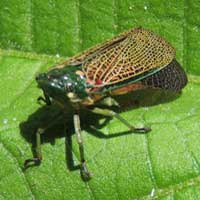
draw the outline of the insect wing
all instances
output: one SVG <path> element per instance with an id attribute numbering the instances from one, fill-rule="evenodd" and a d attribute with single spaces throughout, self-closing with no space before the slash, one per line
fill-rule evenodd
<path id="1" fill-rule="evenodd" d="M 125 32 L 124 32 L 119 35 L 115 37 L 111 40 L 107 40 L 106 42 L 96 45 L 88 49 L 87 49 L 79 54 L 74 56 L 63 63 L 63 64 L 68 65 L 76 65 L 76 63 L 82 64 L 89 60 L 90 60 L 90 58 L 94 57 L 94 55 L 100 54 L 102 52 L 106 49 L 111 47 L 118 43 L 119 43 L 124 40 L 127 36 L 129 34 L 130 30 Z"/>
<path id="2" fill-rule="evenodd" d="M 86 78 L 89 84 L 96 87 L 100 87 L 109 85 L 117 83 L 131 78 L 136 77 L 144 73 L 147 78 L 148 70 L 151 75 L 153 70 L 158 71 L 158 68 L 162 69 L 172 61 L 175 56 L 175 51 L 173 47 L 168 43 L 160 37 L 153 33 L 147 30 L 140 28 L 134 29 L 128 32 L 121 37 L 120 40 L 115 40 L 108 45 L 102 48 L 88 56 L 83 64 L 83 71 L 85 72 Z"/>
<path id="3" fill-rule="evenodd" d="M 174 59 L 171 63 L 167 65 L 167 66 L 156 73 L 146 78 L 141 81 L 142 85 L 147 86 L 151 88 L 158 88 L 175 92 L 179 92 L 184 88 L 187 83 L 187 78 L 186 74 L 179 63 Z"/>

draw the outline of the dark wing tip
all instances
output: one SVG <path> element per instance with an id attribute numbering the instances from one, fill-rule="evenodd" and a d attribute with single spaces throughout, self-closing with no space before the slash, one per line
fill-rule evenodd
<path id="1" fill-rule="evenodd" d="M 180 92 L 186 85 L 188 81 L 187 76 L 185 72 L 179 63 L 174 59 L 173 61 L 161 70 L 154 74 L 142 80 L 142 83 L 148 87 L 157 88 L 168 90 L 175 92 Z"/>

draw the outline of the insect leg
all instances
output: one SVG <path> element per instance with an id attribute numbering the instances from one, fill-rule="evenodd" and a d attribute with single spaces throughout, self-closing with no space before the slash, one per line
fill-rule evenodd
<path id="1" fill-rule="evenodd" d="M 102 105 L 111 106 L 115 106 L 119 107 L 119 106 L 118 102 L 114 99 L 110 97 L 106 97 L 100 101 L 101 106 Z"/>
<path id="2" fill-rule="evenodd" d="M 131 131 L 139 133 L 146 133 L 152 130 L 148 127 L 138 128 L 136 128 L 133 126 L 126 120 L 117 113 L 111 110 L 107 109 L 103 109 L 95 107 L 96 108 L 94 108 L 91 110 L 89 111 L 92 111 L 94 113 L 106 116 L 114 117 L 116 118 L 129 128 Z"/>
<path id="3" fill-rule="evenodd" d="M 51 105 L 51 101 L 49 96 L 43 91 L 44 97 L 40 96 L 41 97 L 38 97 L 37 101 L 42 101 L 46 103 L 46 105 Z"/>
<path id="4" fill-rule="evenodd" d="M 32 148 L 34 148 L 34 155 L 35 157 L 30 159 L 26 159 L 24 163 L 24 168 L 27 169 L 29 167 L 33 166 L 40 165 L 42 159 L 41 142 L 41 134 L 42 134 L 48 129 L 54 125 L 58 122 L 63 119 L 63 112 L 60 111 L 54 115 L 54 120 L 53 118 L 51 123 L 48 123 L 49 125 L 45 127 L 41 128 L 38 128 L 36 134 L 36 143 L 33 143 L 36 145 L 32 145 Z"/>
<path id="5" fill-rule="evenodd" d="M 28 167 L 32 165 L 30 164 L 31 162 L 33 166 L 34 165 L 39 165 L 42 159 L 41 144 L 41 135 L 44 131 L 44 129 L 39 128 L 36 133 L 36 157 L 34 158 L 29 159 L 25 160 L 24 165 L 25 168 L 29 168 Z"/>
<path id="6" fill-rule="evenodd" d="M 90 178 L 91 176 L 91 175 L 88 170 L 86 164 L 84 156 L 84 150 L 83 141 L 81 135 L 80 120 L 79 116 L 78 114 L 74 114 L 73 118 L 74 122 L 74 126 L 77 139 L 77 140 L 79 147 L 80 156 L 81 164 L 80 162 L 81 168 L 81 173 L 82 177 L 86 180 Z"/>

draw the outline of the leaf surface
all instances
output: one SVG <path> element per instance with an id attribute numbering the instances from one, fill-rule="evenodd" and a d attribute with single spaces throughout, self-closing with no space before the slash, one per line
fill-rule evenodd
<path id="1" fill-rule="evenodd" d="M 190 199 L 200 199 L 200 126 L 199 122 L 200 114 L 200 103 L 199 32 L 199 1 L 171 1 L 161 2 L 157 0 L 141 1 L 122 0 L 80 1 L 61 0 L 61 1 L 50 0 L 40 1 L 11 0 L 0 2 L 0 89 L 1 93 L 0 100 L 0 181 L 0 199 L 116 199 Z M 159 95 L 154 98 L 161 100 L 154 105 L 143 106 L 120 113 L 123 117 L 136 126 L 151 125 L 152 131 L 147 135 L 125 134 L 120 135 L 121 132 L 126 132 L 127 128 L 115 119 L 111 120 L 99 129 L 105 136 L 89 129 L 89 123 L 83 124 L 83 134 L 88 167 L 94 175 L 90 182 L 84 182 L 80 177 L 79 170 L 70 170 L 70 156 L 73 156 L 74 166 L 78 166 L 79 154 L 75 136 L 72 134 L 72 155 L 66 153 L 66 143 L 63 131 L 62 119 L 51 126 L 42 138 L 43 142 L 42 148 L 44 160 L 40 166 L 23 171 L 23 163 L 25 159 L 32 157 L 31 146 L 33 142 L 32 136 L 36 127 L 52 121 L 56 121 L 54 108 L 44 108 L 35 101 L 42 94 L 34 80 L 35 74 L 46 70 L 55 64 L 87 48 L 130 28 L 140 26 L 150 29 L 163 36 L 176 48 L 178 60 L 186 70 L 190 81 L 180 96 L 172 101 L 163 102 Z M 73 129 L 69 130 L 73 133 Z"/>

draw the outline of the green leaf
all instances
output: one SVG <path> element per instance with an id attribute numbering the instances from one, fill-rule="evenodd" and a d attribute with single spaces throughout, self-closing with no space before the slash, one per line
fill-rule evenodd
<path id="1" fill-rule="evenodd" d="M 200 98 L 199 38 L 199 11 L 200 5 L 199 1 L 162 1 L 154 0 L 145 1 L 117 0 L 95 0 L 91 1 L 49 0 L 40 1 L 18 0 L 0 1 L 0 89 L 1 93 L 0 102 L 0 162 L 0 199 L 124 199 L 200 199 L 200 140 L 199 136 Z M 42 93 L 37 87 L 34 77 L 39 72 L 46 70 L 55 64 L 87 48 L 130 28 L 141 26 L 152 30 L 166 38 L 177 49 L 177 59 L 184 67 L 188 73 L 189 81 L 181 96 L 170 102 L 167 96 L 165 103 L 158 94 L 154 97 L 161 100 L 156 105 L 143 106 L 121 113 L 123 117 L 136 126 L 150 125 L 152 130 L 148 135 L 122 134 L 120 137 L 118 133 L 127 131 L 126 127 L 114 119 L 98 129 L 107 136 L 101 136 L 96 132 L 88 129 L 90 122 L 86 122 L 82 119 L 84 142 L 87 162 L 89 169 L 93 174 L 93 178 L 88 182 L 84 182 L 80 177 L 79 170 L 69 170 L 72 155 L 75 166 L 79 164 L 79 155 L 75 135 L 72 136 L 72 154 L 66 149 L 62 120 L 54 124 L 44 133 L 42 149 L 44 159 L 40 166 L 23 171 L 23 163 L 25 159 L 32 157 L 31 146 L 33 142 L 32 137 L 36 127 L 55 121 L 56 108 L 45 108 L 38 104 L 36 100 Z M 94 125 L 96 119 L 83 115 L 83 119 L 88 117 Z M 73 134 L 73 129 L 68 130 Z M 148 91 L 147 95 L 152 97 Z"/>

